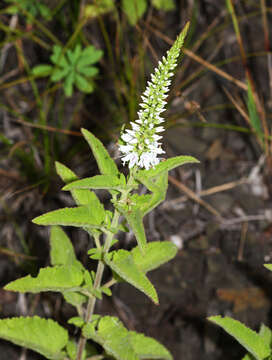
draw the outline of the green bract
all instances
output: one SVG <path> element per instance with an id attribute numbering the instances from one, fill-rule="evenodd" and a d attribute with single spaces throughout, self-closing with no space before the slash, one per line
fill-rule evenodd
<path id="1" fill-rule="evenodd" d="M 58 82 L 62 80 L 65 94 L 68 98 L 73 94 L 74 86 L 76 86 L 81 92 L 90 93 L 94 90 L 94 85 L 93 80 L 94 76 L 98 74 L 98 68 L 93 65 L 99 61 L 103 54 L 102 50 L 98 50 L 93 46 L 91 45 L 83 49 L 80 44 L 77 44 L 72 52 L 71 48 L 66 50 L 58 45 L 53 45 L 53 53 L 50 58 L 52 62 L 55 66 L 40 64 L 33 68 L 32 73 L 37 76 L 42 77 L 50 76 L 50 80 L 53 82 Z"/>

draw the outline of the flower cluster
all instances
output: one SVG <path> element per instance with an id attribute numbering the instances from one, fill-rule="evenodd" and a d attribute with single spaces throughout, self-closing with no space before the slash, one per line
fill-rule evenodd
<path id="1" fill-rule="evenodd" d="M 187 32 L 187 25 L 167 53 L 166 57 L 163 57 L 155 71 L 151 76 L 151 81 L 148 81 L 146 89 L 142 96 L 142 102 L 140 105 L 141 109 L 138 113 L 138 118 L 135 122 L 131 122 L 131 129 L 127 129 L 122 133 L 119 148 L 122 155 L 122 160 L 123 164 L 128 162 L 129 168 L 136 166 L 140 168 L 150 169 L 159 163 L 158 155 L 165 153 L 161 146 L 160 140 L 162 137 L 160 133 L 164 131 L 164 127 L 160 125 L 165 121 L 160 115 L 165 111 L 166 99 L 168 95 L 169 87 L 171 82 L 170 78 L 174 75 L 174 70 L 177 65 L 177 60 Z"/>

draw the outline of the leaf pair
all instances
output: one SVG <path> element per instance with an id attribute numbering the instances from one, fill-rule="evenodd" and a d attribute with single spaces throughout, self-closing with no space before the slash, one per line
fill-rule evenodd
<path id="1" fill-rule="evenodd" d="M 64 91 L 66 96 L 69 97 L 73 94 L 73 89 L 75 85 L 81 92 L 90 93 L 94 90 L 92 78 L 98 73 L 97 67 L 93 66 L 102 57 L 103 53 L 101 50 L 97 50 L 94 46 L 91 45 L 83 49 L 80 44 L 77 44 L 73 51 L 70 49 L 66 50 L 58 45 L 53 45 L 53 53 L 50 58 L 52 62 L 55 66 L 40 64 L 33 68 L 32 73 L 37 76 L 44 77 L 50 76 L 50 80 L 53 82 L 63 81 Z"/>

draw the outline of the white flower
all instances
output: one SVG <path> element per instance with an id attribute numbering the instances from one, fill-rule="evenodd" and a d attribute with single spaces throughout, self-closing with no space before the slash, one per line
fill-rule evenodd
<path id="1" fill-rule="evenodd" d="M 129 168 L 136 166 L 147 169 L 156 166 L 160 160 L 157 155 L 165 153 L 158 141 L 163 137 L 157 134 L 164 131 L 164 126 L 157 126 L 165 121 L 159 114 L 165 111 L 166 99 L 168 95 L 169 87 L 171 82 L 170 78 L 174 75 L 173 71 L 177 65 L 177 61 L 187 30 L 187 26 L 177 39 L 171 48 L 167 52 L 167 56 L 162 58 L 154 72 L 151 76 L 151 81 L 147 81 L 147 87 L 141 97 L 142 101 L 140 104 L 141 109 L 138 112 L 138 119 L 131 123 L 132 130 L 127 129 L 122 133 L 119 148 L 122 155 L 122 160 L 123 164 L 128 163 Z"/>

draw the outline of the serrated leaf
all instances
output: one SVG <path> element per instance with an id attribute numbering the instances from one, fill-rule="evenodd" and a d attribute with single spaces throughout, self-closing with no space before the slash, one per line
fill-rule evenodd
<path id="1" fill-rule="evenodd" d="M 137 180 L 138 178 L 141 182 L 141 178 L 144 178 L 149 179 L 158 175 L 162 172 L 170 171 L 171 170 L 179 166 L 190 163 L 199 163 L 199 161 L 193 157 L 189 156 L 176 156 L 178 157 L 173 157 L 161 162 L 153 168 L 148 170 L 141 170 L 136 174 Z"/>
<path id="2" fill-rule="evenodd" d="M 145 247 L 145 253 L 144 257 L 138 246 L 131 250 L 131 255 L 133 256 L 134 262 L 139 269 L 145 273 L 149 271 L 153 270 L 159 267 L 163 264 L 169 261 L 174 258 L 178 250 L 176 246 L 171 242 L 167 241 L 161 242 L 155 242 L 147 243 Z"/>
<path id="3" fill-rule="evenodd" d="M 118 175 L 119 173 L 118 169 L 115 163 L 108 153 L 107 151 L 101 142 L 91 133 L 87 130 L 85 129 L 81 129 L 83 135 L 90 147 L 97 162 L 99 170 L 100 170 L 101 174 L 110 175 Z"/>
<path id="4" fill-rule="evenodd" d="M 122 213 L 125 217 L 130 227 L 133 231 L 136 238 L 137 243 L 143 255 L 145 252 L 145 246 L 147 242 L 143 223 L 143 215 L 141 211 L 138 207 L 133 207 L 132 209 L 127 211 L 123 211 Z"/>
<path id="5" fill-rule="evenodd" d="M 53 69 L 52 66 L 44 64 L 42 64 L 35 66 L 32 70 L 32 74 L 36 76 L 45 77 L 49 76 L 52 72 Z"/>
<path id="6" fill-rule="evenodd" d="M 272 341 L 272 333 L 271 329 L 263 324 L 262 323 L 260 329 L 259 334 L 263 339 L 270 347 L 271 349 Z"/>
<path id="7" fill-rule="evenodd" d="M 133 331 L 129 331 L 129 338 L 133 348 L 136 354 L 138 355 L 139 359 L 152 359 L 171 360 L 173 359 L 171 354 L 169 352 L 164 346 L 154 339 L 150 337 L 148 337 L 143 334 L 138 333 Z"/>
<path id="8" fill-rule="evenodd" d="M 75 75 L 75 83 L 78 89 L 83 92 L 87 93 L 91 93 L 94 89 L 94 88 L 91 82 L 89 81 L 84 77 L 81 74 L 77 73 Z"/>
<path id="9" fill-rule="evenodd" d="M 51 81 L 56 82 L 60 81 L 62 79 L 67 76 L 67 75 L 70 71 L 70 68 L 68 67 L 64 68 L 56 68 L 52 71 L 50 79 Z"/>
<path id="10" fill-rule="evenodd" d="M 63 53 L 63 49 L 58 45 L 54 45 L 53 48 L 53 53 L 50 57 L 50 59 L 55 65 L 60 66 L 64 68 L 69 68 L 69 65 L 66 58 Z"/>
<path id="11" fill-rule="evenodd" d="M 118 318 L 115 317 L 105 316 L 96 321 L 94 321 L 85 325 L 82 330 L 82 334 L 88 339 L 91 339 L 102 346 L 107 353 L 113 357 L 118 360 L 139 360 L 139 358 L 135 352 L 129 340 L 129 332 L 123 325 Z"/>
<path id="12" fill-rule="evenodd" d="M 128 20 L 131 25 L 135 25 L 145 12 L 147 8 L 147 4 L 146 0 L 122 0 L 122 9 L 125 13 L 127 16 Z"/>
<path id="13" fill-rule="evenodd" d="M 84 319 L 80 318 L 82 317 L 76 316 L 78 317 L 73 317 L 68 320 L 68 324 L 71 324 L 75 326 L 80 328 L 85 324 Z"/>
<path id="14" fill-rule="evenodd" d="M 44 291 L 49 291 L 64 292 L 76 287 L 80 286 L 83 281 L 83 275 L 82 271 L 75 266 L 61 266 L 49 267 L 41 268 L 36 278 L 29 275 L 11 282 L 5 286 L 5 290 L 12 291 L 38 293 Z"/>
<path id="15" fill-rule="evenodd" d="M 90 204 L 91 205 L 82 206 L 71 208 L 65 208 L 52 211 L 44 214 L 33 219 L 32 222 L 39 225 L 61 225 L 65 226 L 86 227 L 92 227 L 97 228 L 101 225 L 104 220 L 106 215 L 105 211 L 102 207 L 96 208 Z"/>
<path id="16" fill-rule="evenodd" d="M 66 302 L 72 305 L 77 308 L 81 306 L 88 301 L 88 297 L 78 292 L 70 292 L 70 291 L 62 294 Z"/>
<path id="17" fill-rule="evenodd" d="M 174 10 L 175 8 L 175 4 L 173 0 L 151 0 L 152 5 L 159 10 L 163 10 L 167 11 Z"/>
<path id="18" fill-rule="evenodd" d="M 48 359 L 59 360 L 64 358 L 64 353 L 62 350 L 66 345 L 68 341 L 68 332 L 56 322 L 50 319 L 43 319 L 37 316 L 32 317 L 23 317 L 0 320 L 0 336 L 1 338 L 12 342 L 17 345 L 30 349 L 39 353 Z"/>
<path id="19" fill-rule="evenodd" d="M 144 293 L 156 304 L 158 304 L 158 297 L 155 289 L 152 284 L 142 271 L 137 267 L 132 256 L 129 251 L 123 250 L 116 250 L 118 251 L 113 251 L 105 255 L 104 259 L 108 266 L 115 272 L 123 279 Z"/>
<path id="20" fill-rule="evenodd" d="M 125 178 L 123 174 L 120 174 L 123 176 L 109 175 L 99 175 L 87 178 L 81 179 L 64 186 L 62 190 L 84 189 L 108 189 L 106 190 L 114 189 L 118 190 L 121 189 L 125 189 L 126 185 Z"/>
<path id="21" fill-rule="evenodd" d="M 50 257 L 52 265 L 66 265 L 68 266 L 73 265 L 77 267 L 81 270 L 85 270 L 83 266 L 76 258 L 73 246 L 69 238 L 60 226 L 52 226 L 50 234 Z"/>
<path id="22" fill-rule="evenodd" d="M 103 206 L 102 205 L 94 192 L 87 190 L 72 190 L 71 193 L 75 201 L 78 205 L 84 205 L 93 204 L 94 208 Z M 78 178 L 76 174 L 71 170 L 67 167 L 59 162 L 56 161 L 55 164 L 57 173 L 66 184 L 68 184 L 77 180 L 78 180 Z"/>
<path id="23" fill-rule="evenodd" d="M 271 352 L 270 347 L 262 337 L 254 331 L 247 327 L 245 325 L 238 321 L 228 317 L 223 318 L 220 316 L 212 316 L 207 319 L 223 328 L 224 330 L 232 336 L 250 353 L 258 360 L 262 360 L 268 357 Z"/>

